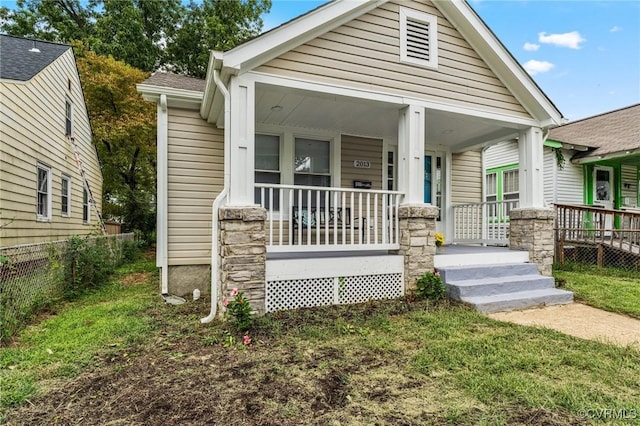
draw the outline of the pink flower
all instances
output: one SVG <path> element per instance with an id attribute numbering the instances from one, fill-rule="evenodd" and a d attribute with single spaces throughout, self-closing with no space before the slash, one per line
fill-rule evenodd
<path id="1" fill-rule="evenodd" d="M 225 298 L 223 302 L 223 303 L 225 307 L 228 306 L 229 302 L 229 300 Z"/>
<path id="2" fill-rule="evenodd" d="M 440 277 L 440 273 L 436 271 L 435 274 L 436 277 Z"/>
<path id="3" fill-rule="evenodd" d="M 232 297 L 234 297 L 238 295 L 238 290 L 237 288 L 233 288 L 231 294 Z"/>
<path id="4" fill-rule="evenodd" d="M 247 346 L 251 343 L 251 339 L 248 334 L 245 334 L 243 337 L 243 343 L 246 347 Z"/>

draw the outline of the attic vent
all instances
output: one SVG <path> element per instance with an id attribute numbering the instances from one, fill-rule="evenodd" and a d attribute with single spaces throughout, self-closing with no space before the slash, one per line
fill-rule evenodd
<path id="1" fill-rule="evenodd" d="M 437 68 L 438 63 L 437 58 L 437 17 L 405 8 L 400 8 L 400 17 L 401 43 L 400 58 L 402 62 L 406 62 L 426 67 Z"/>

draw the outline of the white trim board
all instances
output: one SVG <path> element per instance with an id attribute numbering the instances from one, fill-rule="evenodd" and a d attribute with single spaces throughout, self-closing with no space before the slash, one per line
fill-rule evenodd
<path id="1" fill-rule="evenodd" d="M 387 255 L 385 256 L 358 256 L 315 258 L 266 260 L 266 281 L 297 280 L 315 278 L 322 278 L 388 274 L 404 272 L 404 255 Z"/>

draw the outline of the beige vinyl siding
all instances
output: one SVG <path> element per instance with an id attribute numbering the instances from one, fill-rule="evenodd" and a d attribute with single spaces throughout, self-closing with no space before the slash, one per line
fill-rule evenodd
<path id="1" fill-rule="evenodd" d="M 372 139 L 353 136 L 343 135 L 341 139 L 341 179 L 343 188 L 353 188 L 353 180 L 363 180 L 372 182 L 372 189 L 379 190 L 383 190 L 382 177 L 382 169 L 383 157 L 382 155 L 383 143 L 382 139 Z M 368 168 L 358 168 L 354 167 L 354 160 L 363 160 L 370 161 L 372 167 Z"/>
<path id="2" fill-rule="evenodd" d="M 223 158 L 224 138 L 222 129 L 218 129 L 201 118 L 198 111 L 170 108 L 168 112 L 168 221 L 169 265 L 210 264 L 211 246 L 211 206 L 214 199 L 223 188 Z"/>
<path id="3" fill-rule="evenodd" d="M 638 188 L 637 186 L 638 182 L 637 167 L 629 165 L 621 165 L 622 185 L 622 196 L 621 205 L 629 207 L 638 207 L 638 202 L 637 198 Z M 625 199 L 628 199 L 628 203 L 625 203 Z M 624 185 L 629 185 L 628 187 Z"/>
<path id="4" fill-rule="evenodd" d="M 92 191 L 100 209 L 102 202 L 102 178 L 96 153 L 91 141 L 91 130 L 73 54 L 71 48 L 28 82 L 0 81 L 0 193 L 1 223 L 12 222 L 0 230 L 0 246 L 6 246 L 64 239 L 70 236 L 93 232 L 98 221 L 95 211 L 91 209 L 90 224 L 84 224 L 82 220 L 83 182 L 74 160 L 73 151 L 65 135 L 65 101 L 68 97 L 73 104 L 73 124 L 74 134 Z M 51 221 L 36 221 L 36 167 L 38 162 L 51 168 Z M 63 174 L 71 178 L 71 215 L 67 217 L 61 214 L 61 182 Z M 71 79 L 71 90 L 68 89 L 68 79 Z"/>
<path id="5" fill-rule="evenodd" d="M 502 113 L 522 117 L 531 117 L 483 60 L 431 2 L 406 1 L 402 2 L 390 2 L 284 54 L 257 69 L 261 72 L 296 78 L 415 97 L 425 100 L 437 100 L 459 105 L 468 105 L 485 111 Z M 417 66 L 400 62 L 400 37 L 399 5 L 438 16 L 438 45 L 439 65 L 437 70 Z"/>
<path id="6" fill-rule="evenodd" d="M 467 151 L 467 152 L 452 154 L 451 189 L 451 194 L 452 204 L 478 203 L 482 201 L 482 185 L 483 179 L 481 155 L 481 151 Z"/>

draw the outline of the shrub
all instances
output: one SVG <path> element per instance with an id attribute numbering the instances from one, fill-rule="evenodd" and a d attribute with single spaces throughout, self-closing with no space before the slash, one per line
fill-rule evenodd
<path id="1" fill-rule="evenodd" d="M 62 262 L 64 273 L 64 292 L 66 297 L 74 297 L 85 290 L 99 285 L 104 283 L 113 271 L 114 263 L 112 259 L 113 255 L 105 238 L 97 238 L 92 241 L 75 236 L 70 238 L 67 246 L 62 255 L 61 264 Z"/>
<path id="2" fill-rule="evenodd" d="M 223 300 L 227 309 L 226 313 L 232 320 L 237 330 L 241 332 L 245 332 L 249 330 L 253 323 L 252 310 L 248 299 L 244 295 L 242 291 L 238 291 L 238 289 L 234 288 L 231 294 L 232 298 Z"/>
<path id="3" fill-rule="evenodd" d="M 439 272 L 436 271 L 432 272 L 426 272 L 418 279 L 416 293 L 419 299 L 427 299 L 435 301 L 443 299 L 446 293 L 446 289 L 443 283 Z"/>

